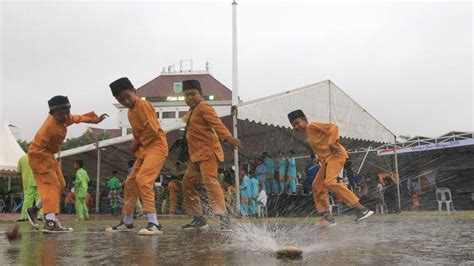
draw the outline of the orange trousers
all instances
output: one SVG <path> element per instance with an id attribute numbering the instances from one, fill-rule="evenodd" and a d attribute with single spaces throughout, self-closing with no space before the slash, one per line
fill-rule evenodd
<path id="1" fill-rule="evenodd" d="M 328 159 L 323 163 L 316 176 L 312 184 L 313 197 L 316 207 L 317 211 L 320 213 L 329 212 L 329 206 L 328 191 L 335 193 L 337 197 L 341 199 L 347 206 L 351 207 L 358 203 L 359 199 L 353 192 L 348 189 L 346 185 L 341 183 L 337 183 L 337 178 L 344 165 L 345 159 L 344 157 L 336 158 L 338 157 Z"/>
<path id="2" fill-rule="evenodd" d="M 178 203 L 178 197 L 179 195 L 182 191 L 180 182 L 176 180 L 171 180 L 168 185 L 169 195 L 169 214 L 173 215 L 176 214 L 177 207 Z"/>
<path id="3" fill-rule="evenodd" d="M 205 161 L 195 162 L 189 162 L 183 180 L 184 204 L 188 215 L 198 216 L 202 216 L 201 200 L 200 199 L 198 188 L 201 184 L 205 186 L 210 205 L 215 215 L 225 214 L 227 211 L 223 191 L 217 179 L 217 174 L 218 160 L 216 156 L 212 156 L 211 158 Z"/>
<path id="4" fill-rule="evenodd" d="M 159 154 L 153 153 L 151 154 L 146 154 L 144 159 L 137 159 L 134 164 L 130 174 L 125 181 L 123 214 L 132 214 L 134 210 L 138 197 L 143 201 L 143 213 L 156 213 L 155 198 L 154 187 L 155 181 L 159 175 L 162 167 L 166 160 L 166 156 Z"/>
<path id="5" fill-rule="evenodd" d="M 34 177 L 39 191 L 41 196 L 43 211 L 44 214 L 51 213 L 58 214 L 60 211 L 60 201 L 61 191 L 66 188 L 65 180 L 61 170 L 60 164 L 55 159 L 53 166 L 49 172 L 43 173 L 39 173 L 33 172 Z"/>

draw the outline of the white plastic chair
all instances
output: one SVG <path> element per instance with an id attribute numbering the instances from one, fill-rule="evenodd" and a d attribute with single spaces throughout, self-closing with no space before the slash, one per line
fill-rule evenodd
<path id="1" fill-rule="evenodd" d="M 258 215 L 259 219 L 261 217 L 268 217 L 267 208 L 265 205 L 259 204 L 258 205 Z"/>
<path id="2" fill-rule="evenodd" d="M 332 196 L 328 196 L 329 198 L 329 202 L 330 206 L 329 210 L 332 216 L 333 211 L 332 211 L 334 207 L 338 209 L 337 210 L 338 215 L 341 215 L 340 209 L 340 205 L 338 204 L 336 205 L 333 197 Z"/>
<path id="3" fill-rule="evenodd" d="M 449 188 L 437 188 L 436 191 L 436 196 L 438 204 L 438 209 L 440 214 L 441 212 L 443 203 L 445 203 L 448 214 L 450 214 L 450 210 L 455 211 L 454 208 L 452 199 L 451 192 Z"/>

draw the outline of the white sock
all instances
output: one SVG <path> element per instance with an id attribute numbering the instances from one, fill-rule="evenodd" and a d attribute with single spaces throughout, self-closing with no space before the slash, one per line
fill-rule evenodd
<path id="1" fill-rule="evenodd" d="M 56 219 L 55 213 L 47 213 L 45 217 L 46 220 L 51 220 L 55 221 Z"/>
<path id="2" fill-rule="evenodd" d="M 133 214 L 124 214 L 124 223 L 130 225 L 128 224 L 133 224 Z"/>
<path id="3" fill-rule="evenodd" d="M 37 202 L 35 206 L 39 209 L 43 208 L 42 207 L 42 201 L 41 200 Z"/>
<path id="4" fill-rule="evenodd" d="M 158 221 L 156 213 L 147 213 L 148 222 L 157 225 L 159 224 Z"/>

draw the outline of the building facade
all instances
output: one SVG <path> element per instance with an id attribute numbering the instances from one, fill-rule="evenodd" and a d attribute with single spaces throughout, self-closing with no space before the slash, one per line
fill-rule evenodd
<path id="1" fill-rule="evenodd" d="M 232 91 L 216 79 L 207 71 L 163 71 L 159 76 L 147 83 L 137 89 L 137 95 L 143 99 L 147 100 L 155 107 L 156 116 L 164 130 L 168 129 L 171 125 L 175 125 L 187 112 L 189 108 L 184 101 L 184 95 L 182 91 L 182 82 L 185 80 L 194 79 L 199 81 L 201 85 L 203 94 L 205 100 L 214 107 L 219 116 L 229 115 L 232 103 Z M 118 126 L 122 131 L 122 135 L 131 134 L 131 127 L 127 117 L 128 109 L 117 103 L 113 104 L 118 110 Z"/>

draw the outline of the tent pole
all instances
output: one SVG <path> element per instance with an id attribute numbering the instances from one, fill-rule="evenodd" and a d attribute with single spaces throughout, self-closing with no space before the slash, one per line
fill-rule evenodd
<path id="1" fill-rule="evenodd" d="M 232 106 L 233 118 L 233 135 L 236 139 L 238 137 L 237 130 L 237 119 L 238 91 L 238 80 L 237 47 L 237 4 L 235 0 L 234 0 L 232 4 L 232 32 L 233 36 L 232 49 Z M 239 162 L 239 156 L 238 149 L 234 149 L 234 164 L 236 200 L 236 212 L 240 214 L 240 189 Z"/>
<path id="2" fill-rule="evenodd" d="M 329 122 L 332 123 L 332 113 L 331 96 L 331 82 L 332 81 L 328 80 L 328 95 L 329 111 Z"/>
<path id="3" fill-rule="evenodd" d="M 100 193 L 100 170 L 101 152 L 99 146 L 99 142 L 97 142 L 97 163 L 96 182 L 96 204 L 95 209 L 96 207 L 96 213 L 99 214 Z"/>
<path id="4" fill-rule="evenodd" d="M 399 209 L 401 212 L 401 206 L 400 189 L 400 178 L 398 168 L 397 144 L 396 136 L 394 136 L 394 153 L 395 165 L 395 169 L 397 180 L 397 189 L 398 203 Z"/>
<path id="5" fill-rule="evenodd" d="M 368 147 L 370 148 L 368 148 L 364 157 L 359 168 L 357 172 L 357 174 L 359 174 L 364 164 L 370 150 L 371 150 L 371 146 Z"/>

